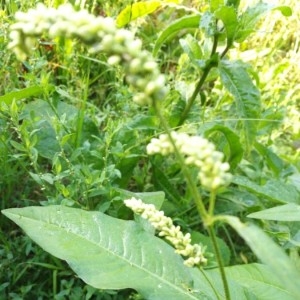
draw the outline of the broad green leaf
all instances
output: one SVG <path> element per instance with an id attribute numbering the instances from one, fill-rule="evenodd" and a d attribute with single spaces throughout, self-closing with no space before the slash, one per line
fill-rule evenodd
<path id="1" fill-rule="evenodd" d="M 264 210 L 249 214 L 247 217 L 252 218 L 268 220 L 281 221 L 300 221 L 300 205 L 298 205 L 294 203 L 290 203 L 285 205 L 279 206 Z"/>
<path id="2" fill-rule="evenodd" d="M 38 245 L 51 254 L 67 262 L 80 278 L 93 287 L 101 289 L 117 289 L 132 288 L 136 290 L 146 299 L 171 299 L 175 300 L 201 299 L 203 298 L 194 294 L 193 278 L 190 273 L 190 269 L 184 266 L 182 258 L 174 252 L 173 248 L 160 239 L 144 231 L 134 221 L 126 221 L 110 217 L 100 212 L 90 212 L 78 209 L 60 206 L 50 206 L 46 207 L 31 207 L 2 210 L 3 214 L 20 226 Z"/>
<path id="3" fill-rule="evenodd" d="M 276 243 L 259 228 L 252 224 L 245 224 L 241 222 L 238 218 L 231 216 L 220 216 L 219 219 L 224 221 L 236 230 L 239 235 L 243 238 L 254 253 L 257 257 L 260 260 L 269 267 L 270 271 L 277 279 L 281 281 L 283 286 L 290 294 L 291 299 L 296 299 L 300 294 L 300 272 L 296 268 L 294 263 Z"/>
<path id="4" fill-rule="evenodd" d="M 279 10 L 285 16 L 290 16 L 292 13 L 291 9 L 287 6 L 277 6 L 273 4 L 269 3 L 261 2 L 257 2 L 254 6 L 247 8 L 247 9 L 241 16 L 239 21 L 239 25 L 237 30 L 236 37 L 235 36 L 236 41 L 241 42 L 245 40 L 251 33 L 255 31 L 255 28 L 258 22 L 264 15 L 272 10 Z"/>
<path id="5" fill-rule="evenodd" d="M 7 105 L 11 104 L 13 100 L 20 100 L 26 98 L 35 96 L 43 94 L 44 90 L 44 88 L 40 86 L 32 86 L 20 90 L 18 91 L 14 91 L 6 94 L 2 96 L 0 96 L 0 103 L 3 102 L 7 104 Z"/>
<path id="6" fill-rule="evenodd" d="M 256 264 L 239 265 L 225 268 L 226 275 L 232 280 L 234 280 L 240 285 L 244 287 L 257 297 L 254 299 L 265 300 L 295 300 L 293 294 L 286 287 L 281 279 L 275 276 L 272 271 L 268 266 L 260 264 L 254 263 Z"/>
<path id="7" fill-rule="evenodd" d="M 277 176 L 280 174 L 284 167 L 284 163 L 281 158 L 276 155 L 272 150 L 257 142 L 255 142 L 254 145 L 256 149 L 264 158 L 268 166 Z"/>
<path id="8" fill-rule="evenodd" d="M 214 125 L 214 126 L 205 131 L 205 136 L 215 132 L 220 132 L 223 134 L 227 141 L 230 149 L 230 155 L 228 161 L 230 164 L 231 170 L 234 170 L 237 166 L 243 157 L 243 148 L 240 142 L 240 137 L 229 128 L 225 126 L 221 125 Z"/>
<path id="9" fill-rule="evenodd" d="M 116 19 L 116 23 L 118 27 L 123 27 L 129 23 L 131 21 L 143 16 L 148 15 L 152 13 L 158 9 L 162 5 L 162 1 L 157 1 L 153 0 L 155 1 L 136 2 L 126 6 L 119 14 Z"/>
<path id="10" fill-rule="evenodd" d="M 224 86 L 233 96 L 235 101 L 236 107 L 236 112 L 238 116 L 244 124 L 244 128 L 247 145 L 248 147 L 252 144 L 255 137 L 256 131 L 256 125 L 257 121 L 260 117 L 261 111 L 261 106 L 260 93 L 257 87 L 254 85 L 252 80 L 247 71 L 246 67 L 243 63 L 239 61 L 235 61 L 221 60 L 219 67 L 220 74 L 222 82 Z"/>
<path id="11" fill-rule="evenodd" d="M 237 14 L 235 8 L 231 6 L 230 7 L 226 6 L 222 6 L 214 12 L 215 17 L 223 22 L 226 31 L 227 41 L 227 46 L 230 47 L 233 43 L 237 28 L 238 24 Z"/>
<path id="12" fill-rule="evenodd" d="M 167 28 L 162 31 L 156 41 L 153 51 L 153 56 L 156 56 L 163 43 L 164 43 L 171 37 L 176 33 L 181 30 L 187 29 L 190 28 L 195 28 L 195 29 L 199 28 L 199 24 L 201 17 L 200 15 L 191 15 L 193 16 L 188 16 L 181 18 L 170 24 Z"/>
<path id="13" fill-rule="evenodd" d="M 242 176 L 233 176 L 232 183 L 236 184 L 254 193 L 255 194 L 265 198 L 274 202 L 283 203 L 289 203 L 294 202 L 299 203 L 299 194 L 297 190 L 293 185 L 285 183 L 279 180 L 268 180 L 265 185 L 259 185 L 250 180 L 246 177 Z"/>

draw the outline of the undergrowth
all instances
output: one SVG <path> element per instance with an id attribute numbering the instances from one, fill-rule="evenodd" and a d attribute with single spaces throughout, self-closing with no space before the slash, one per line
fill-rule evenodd
<path id="1" fill-rule="evenodd" d="M 126 21 L 126 9 L 132 13 L 132 1 L 69 1 L 78 10 L 86 8 L 94 16 L 113 17 L 143 42 L 143 49 L 154 55 L 158 68 L 166 79 L 166 94 L 157 106 L 155 101 L 148 106 L 142 106 L 132 100 L 136 95 L 135 82 L 128 82 L 128 70 L 121 64 L 113 65 L 105 51 L 91 53 L 81 40 L 60 36 L 52 37 L 42 34 L 26 59 L 18 60 L 10 48 L 9 27 L 15 23 L 15 13 L 36 7 L 36 1 L 27 1 L 4 1 L 0 13 L 0 78 L 0 193 L 1 209 L 59 205 L 85 211 L 100 212 L 123 221 L 133 220 L 133 214 L 124 203 L 125 199 L 141 196 L 142 200 L 153 204 L 171 218 L 182 231 L 190 233 L 192 242 L 203 244 L 208 262 L 204 268 L 212 282 L 216 282 L 214 270 L 220 268 L 225 292 L 219 294 L 219 299 L 230 299 L 222 271 L 228 267 L 234 282 L 230 267 L 266 262 L 256 248 L 254 240 L 249 241 L 229 216 L 236 217 L 242 222 L 254 224 L 284 251 L 299 272 L 299 219 L 287 214 L 285 219 L 275 213 L 271 219 L 255 214 L 282 205 L 300 205 L 300 168 L 299 69 L 300 53 L 299 18 L 300 6 L 297 0 L 281 1 L 283 5 L 289 5 L 294 13 L 288 17 L 276 10 L 270 12 L 258 22 L 253 33 L 243 40 L 228 44 L 228 36 L 220 28 L 226 24 L 226 18 L 218 25 L 221 33 L 216 42 L 210 17 L 195 28 L 181 24 L 183 30 L 174 31 L 159 44 L 159 34 L 176 20 L 210 11 L 210 4 L 221 5 L 221 1 L 162 1 L 165 5 Z M 83 282 L 65 262 L 49 254 L 36 244 L 8 219 L 1 214 L 0 249 L 1 266 L 0 279 L 0 299 L 143 299 L 139 292 L 131 288 L 100 288 Z M 198 182 L 198 170 L 191 166 L 185 167 L 180 147 L 170 138 L 174 130 L 193 136 L 202 136 L 215 145 L 215 151 L 224 153 L 224 161 L 229 162 L 232 181 L 211 189 Z M 247 73 L 250 93 L 257 93 L 258 102 L 239 101 L 223 76 L 232 67 Z M 168 134 L 176 157 L 147 154 L 146 147 L 162 134 Z M 134 220 L 147 232 L 155 233 L 148 224 L 135 215 Z M 46 6 L 56 8 L 66 1 L 43 1 Z M 193 292 L 188 286 L 187 291 L 198 299 L 204 299 L 200 291 Z M 251 4 L 242 0 L 238 9 L 241 13 Z M 207 70 L 207 75 L 197 91 L 197 84 Z M 231 299 L 243 299 L 232 291 Z M 271 299 L 271 294 L 254 299 Z M 253 291 L 245 289 L 250 296 Z"/>

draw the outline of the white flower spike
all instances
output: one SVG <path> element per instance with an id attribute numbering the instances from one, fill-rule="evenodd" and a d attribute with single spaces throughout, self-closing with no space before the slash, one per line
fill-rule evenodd
<path id="1" fill-rule="evenodd" d="M 184 133 L 178 133 L 174 131 L 170 133 L 178 151 L 185 157 L 185 165 L 193 165 L 199 168 L 198 177 L 203 187 L 209 190 L 215 190 L 222 186 L 225 186 L 230 183 L 232 176 L 229 172 L 230 167 L 227 162 L 222 162 L 224 155 L 220 152 L 215 150 L 215 146 L 206 139 L 200 136 L 190 136 Z M 174 153 L 174 147 L 167 134 L 162 134 L 157 138 L 153 138 L 147 146 L 147 152 L 149 155 L 160 154 L 165 156 Z"/>
<path id="2" fill-rule="evenodd" d="M 60 37 L 75 38 L 87 45 L 92 52 L 105 52 L 108 56 L 108 63 L 114 65 L 120 63 L 124 68 L 127 75 L 126 79 L 132 88 L 137 91 L 132 100 L 141 105 L 151 104 L 164 98 L 167 92 L 165 76 L 160 73 L 158 66 L 151 54 L 148 51 L 142 50 L 142 42 L 134 37 L 134 34 L 129 30 L 117 28 L 113 19 L 100 16 L 95 16 L 91 14 L 86 10 L 76 11 L 71 4 L 67 3 L 60 6 L 56 9 L 47 7 L 40 2 L 35 9 L 29 9 L 27 13 L 21 12 L 17 12 L 15 16 L 16 22 L 10 28 L 10 41 L 9 46 L 15 53 L 20 60 L 24 60 L 30 53 L 34 47 L 36 39 L 43 35 L 47 35 L 51 38 Z"/>
<path id="3" fill-rule="evenodd" d="M 132 209 L 134 213 L 138 214 L 145 219 L 147 219 L 158 232 L 158 235 L 168 240 L 175 248 L 175 252 L 185 257 L 186 257 L 184 264 L 189 267 L 199 266 L 207 264 L 207 260 L 204 256 L 202 247 L 198 244 L 191 245 L 191 237 L 189 233 L 184 235 L 181 230 L 179 226 L 175 226 L 171 218 L 164 216 L 164 212 L 157 210 L 153 204 L 146 204 L 142 202 L 142 200 L 134 198 L 124 200 L 125 205 L 131 209 Z"/>

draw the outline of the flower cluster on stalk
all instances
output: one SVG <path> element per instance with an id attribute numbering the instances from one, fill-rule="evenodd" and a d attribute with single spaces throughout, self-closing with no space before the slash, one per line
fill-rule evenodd
<path id="1" fill-rule="evenodd" d="M 147 146 L 147 152 L 150 156 L 159 153 L 165 156 L 174 153 L 176 147 L 180 154 L 184 155 L 184 161 L 186 165 L 193 165 L 199 168 L 198 177 L 203 187 L 209 190 L 215 190 L 222 186 L 227 185 L 231 180 L 232 175 L 228 172 L 230 168 L 229 164 L 226 162 L 222 162 L 224 154 L 216 150 L 214 145 L 206 139 L 200 136 L 190 136 L 185 133 L 179 133 L 174 131 L 170 133 L 173 143 L 167 134 L 162 134 L 157 138 L 153 138 Z"/>
<path id="2" fill-rule="evenodd" d="M 60 37 L 75 38 L 89 46 L 92 52 L 105 52 L 108 56 L 108 63 L 113 64 L 120 64 L 124 67 L 127 81 L 136 91 L 133 100 L 140 105 L 150 104 L 154 101 L 164 98 L 166 93 L 165 80 L 165 76 L 160 73 L 158 66 L 151 54 L 148 51 L 142 50 L 142 42 L 134 37 L 134 34 L 130 30 L 116 28 L 115 22 L 113 18 L 92 15 L 86 10 L 76 11 L 71 4 L 67 3 L 60 6 L 56 9 L 47 7 L 40 2 L 35 9 L 29 9 L 27 13 L 21 12 L 17 12 L 15 16 L 16 22 L 10 27 L 10 42 L 9 46 L 15 53 L 20 60 L 24 60 L 34 48 L 37 39 L 43 35 L 47 35 L 51 38 Z"/>
<path id="3" fill-rule="evenodd" d="M 147 219 L 158 232 L 158 235 L 165 238 L 167 240 L 176 248 L 175 252 L 185 257 L 184 264 L 189 267 L 199 266 L 207 264 L 207 260 L 204 256 L 203 250 L 200 244 L 191 244 L 191 235 L 188 233 L 184 235 L 181 230 L 180 226 L 175 226 L 171 218 L 164 216 L 164 212 L 157 210 L 153 204 L 146 204 L 142 202 L 142 200 L 134 198 L 124 200 L 125 205 L 131 209 L 132 209 L 134 213 L 141 215 L 142 218 Z"/>

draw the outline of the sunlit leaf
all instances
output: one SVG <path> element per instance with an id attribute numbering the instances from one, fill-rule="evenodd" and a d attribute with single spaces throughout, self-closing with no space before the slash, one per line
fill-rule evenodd
<path id="1" fill-rule="evenodd" d="M 210 12 L 214 12 L 215 11 L 222 6 L 224 6 L 224 0 L 211 0 L 209 1 L 210 5 Z"/>
<path id="2" fill-rule="evenodd" d="M 118 27 L 122 27 L 126 25 L 131 21 L 143 16 L 150 14 L 157 10 L 162 5 L 162 1 L 146 1 L 144 2 L 137 2 L 126 6 L 119 14 L 116 19 L 116 23 Z"/>

